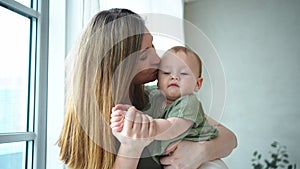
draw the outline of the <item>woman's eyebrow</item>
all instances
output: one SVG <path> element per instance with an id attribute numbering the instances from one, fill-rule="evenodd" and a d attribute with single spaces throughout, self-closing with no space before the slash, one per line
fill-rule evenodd
<path id="1" fill-rule="evenodd" d="M 151 48 L 155 48 L 154 47 L 154 46 L 152 42 L 153 40 L 153 36 L 150 34 L 149 34 L 151 38 L 151 47 L 150 46 L 143 49 L 141 49 L 140 53 L 141 51 L 141 55 L 142 54 L 147 50 Z"/>
<path id="2" fill-rule="evenodd" d="M 145 51 L 151 48 L 149 47 L 145 47 L 147 48 L 141 49 L 140 53 L 143 54 L 145 52 L 147 52 Z"/>

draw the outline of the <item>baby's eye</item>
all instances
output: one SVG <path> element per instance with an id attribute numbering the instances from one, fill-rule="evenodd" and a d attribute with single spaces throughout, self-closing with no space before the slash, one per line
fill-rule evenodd
<path id="1" fill-rule="evenodd" d="M 170 72 L 166 71 L 162 71 L 162 73 L 166 75 L 170 75 Z"/>
<path id="2" fill-rule="evenodd" d="M 188 75 L 190 74 L 186 72 L 182 72 L 179 74 L 184 75 Z"/>
<path id="3" fill-rule="evenodd" d="M 160 73 L 165 75 L 169 75 L 171 72 L 170 71 L 160 70 L 159 71 Z"/>

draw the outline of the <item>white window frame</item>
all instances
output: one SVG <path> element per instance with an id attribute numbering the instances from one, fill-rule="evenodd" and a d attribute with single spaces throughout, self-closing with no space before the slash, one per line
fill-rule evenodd
<path id="1" fill-rule="evenodd" d="M 35 70 L 32 70 L 32 76 L 31 90 L 34 97 L 30 98 L 33 103 L 30 107 L 30 112 L 35 113 L 32 115 L 30 115 L 29 122 L 30 127 L 28 128 L 33 131 L 28 132 L 8 133 L 4 133 L 0 134 L 0 144 L 5 143 L 33 141 L 33 147 L 32 152 L 28 153 L 33 153 L 32 159 L 26 159 L 28 160 L 32 160 L 32 165 L 28 165 L 24 168 L 29 169 L 41 169 L 46 168 L 46 154 L 47 150 L 46 146 L 47 132 L 47 102 L 48 72 L 48 52 L 49 30 L 49 0 L 36 0 L 37 4 L 31 5 L 35 8 L 31 8 L 12 0 L 0 0 L 0 5 L 6 8 L 23 16 L 30 18 L 34 18 L 35 22 L 32 22 L 32 29 L 36 29 L 35 33 L 32 35 L 34 40 L 32 42 L 34 47 L 31 49 L 31 57 L 34 58 Z M 26 163 L 30 164 L 31 162 Z"/>

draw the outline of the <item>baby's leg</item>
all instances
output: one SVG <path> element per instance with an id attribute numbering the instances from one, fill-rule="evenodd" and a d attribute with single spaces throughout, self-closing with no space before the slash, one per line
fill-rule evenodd
<path id="1" fill-rule="evenodd" d="M 228 168 L 224 162 L 222 160 L 218 159 L 217 160 L 211 161 L 206 163 L 202 165 L 199 169 L 228 169 Z"/>

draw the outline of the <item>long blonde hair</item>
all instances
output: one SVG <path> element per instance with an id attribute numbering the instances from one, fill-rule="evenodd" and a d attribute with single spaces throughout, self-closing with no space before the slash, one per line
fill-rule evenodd
<path id="1" fill-rule="evenodd" d="M 112 168 L 115 158 L 116 151 L 115 144 L 115 140 L 111 132 L 109 125 L 110 115 L 112 107 L 117 103 L 129 103 L 130 95 L 134 95 L 133 93 L 129 94 L 129 87 L 134 71 L 142 41 L 145 25 L 140 16 L 129 10 L 125 9 L 112 9 L 98 13 L 94 16 L 84 31 L 81 37 L 78 48 L 75 49 L 73 53 L 68 56 L 66 66 L 72 70 L 66 70 L 67 76 L 67 94 L 65 115 L 65 119 L 60 137 L 58 141 L 60 148 L 60 158 L 69 168 L 80 169 L 108 169 Z M 136 93 L 140 94 L 143 93 L 143 85 L 135 87 L 140 90 Z"/>

